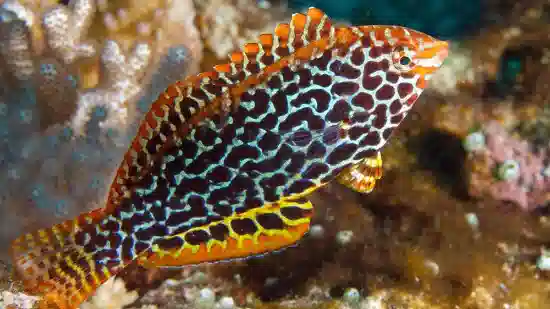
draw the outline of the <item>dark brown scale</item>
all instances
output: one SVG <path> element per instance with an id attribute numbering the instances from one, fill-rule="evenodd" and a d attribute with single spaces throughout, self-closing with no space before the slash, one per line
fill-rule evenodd
<path id="1" fill-rule="evenodd" d="M 231 221 L 231 226 L 234 232 L 235 231 L 237 234 L 242 235 L 253 235 L 257 230 L 257 228 L 253 220 L 252 220 L 248 218 L 243 218 L 245 219 L 235 219 Z"/>
<path id="2" fill-rule="evenodd" d="M 386 72 L 386 80 L 391 83 L 393 84 L 397 83 L 399 79 L 399 75 L 397 73 L 393 72 Z"/>
<path id="3" fill-rule="evenodd" d="M 270 89 L 280 89 L 282 88 L 282 84 L 281 77 L 277 75 L 273 75 L 273 76 L 269 78 L 266 84 Z"/>
<path id="4" fill-rule="evenodd" d="M 375 59 L 379 57 L 383 54 L 383 48 L 381 47 L 376 46 L 372 45 L 369 52 L 369 57 Z"/>
<path id="5" fill-rule="evenodd" d="M 395 94 L 395 90 L 393 86 L 389 85 L 383 85 L 381 88 L 376 91 L 376 99 L 381 100 L 387 100 L 391 99 L 394 95 Z"/>
<path id="6" fill-rule="evenodd" d="M 284 82 L 288 82 L 293 80 L 294 78 L 294 72 L 289 68 L 291 67 L 286 66 L 282 68 L 280 72 Z"/>
<path id="7" fill-rule="evenodd" d="M 140 213 L 136 213 L 131 216 L 131 217 L 121 220 L 121 230 L 126 231 L 131 231 L 134 227 L 144 223 L 151 222 L 149 221 L 153 218 L 152 217 L 150 213 L 138 214 Z"/>
<path id="8" fill-rule="evenodd" d="M 328 113 L 326 117 L 327 117 L 327 120 L 333 123 L 337 123 L 347 118 L 350 112 L 350 107 L 348 101 L 343 99 L 336 102 L 333 107 Z"/>
<path id="9" fill-rule="evenodd" d="M 147 242 L 148 242 L 158 235 L 167 235 L 168 233 L 167 229 L 165 225 L 158 224 L 154 224 L 154 225 L 141 230 L 135 231 L 133 235 L 136 239 L 136 243 L 134 244 L 136 251 L 142 251 L 148 248 Z M 152 221 L 147 221 L 150 222 Z"/>
<path id="10" fill-rule="evenodd" d="M 308 69 L 300 69 L 298 72 L 299 78 L 298 87 L 304 88 L 309 86 L 312 82 L 312 75 L 310 70 Z"/>
<path id="11" fill-rule="evenodd" d="M 195 230 L 187 232 L 185 235 L 185 241 L 189 243 L 191 245 L 200 245 L 200 244 L 208 242 L 211 238 L 211 237 L 206 231 L 199 229 L 200 230 Z"/>
<path id="12" fill-rule="evenodd" d="M 346 96 L 351 95 L 355 93 L 359 90 L 359 86 L 357 83 L 353 82 L 341 82 L 334 84 L 331 88 L 331 92 L 334 94 L 341 96 Z"/>
<path id="13" fill-rule="evenodd" d="M 350 138 L 350 139 L 354 140 L 358 140 L 365 136 L 369 133 L 370 129 L 371 128 L 362 126 L 364 127 L 355 126 L 357 127 L 353 127 L 347 131 Z"/>
<path id="14" fill-rule="evenodd" d="M 363 52 L 362 48 L 357 48 L 353 50 L 351 56 L 351 61 L 354 65 L 359 66 L 363 64 L 365 60 L 364 50 Z M 370 46 L 368 45 L 362 45 L 365 46 Z"/>
<path id="15" fill-rule="evenodd" d="M 287 114 L 288 112 L 288 99 L 286 95 L 282 91 L 278 91 L 273 95 L 272 99 L 272 103 L 275 110 L 275 115 L 279 116 L 283 116 Z"/>
<path id="16" fill-rule="evenodd" d="M 147 152 L 152 155 L 156 154 L 158 151 L 158 150 L 164 143 L 161 138 L 160 135 L 156 135 L 149 139 L 146 145 Z M 137 175 L 137 170 L 136 173 Z"/>
<path id="17" fill-rule="evenodd" d="M 185 185 L 189 191 L 190 192 L 195 192 L 200 194 L 204 194 L 207 193 L 210 188 L 210 186 L 208 180 L 198 177 L 185 181 Z"/>
<path id="18" fill-rule="evenodd" d="M 229 153 L 225 159 L 224 164 L 225 166 L 233 168 L 239 168 L 241 165 L 241 159 L 246 158 L 259 159 L 260 154 L 256 148 L 246 145 L 242 145 L 236 147 Z"/>
<path id="19" fill-rule="evenodd" d="M 328 172 L 328 168 L 325 164 L 317 163 L 312 163 L 306 170 L 302 177 L 312 179 L 316 179 L 322 176 L 323 174 Z"/>
<path id="20" fill-rule="evenodd" d="M 306 161 L 306 155 L 301 153 L 298 153 L 293 155 L 291 159 L 289 164 L 285 167 L 285 171 L 289 174 L 291 175 L 296 174 L 300 171 Z"/>
<path id="21" fill-rule="evenodd" d="M 340 145 L 336 148 L 329 154 L 327 158 L 327 162 L 332 165 L 336 165 L 339 162 L 345 161 L 349 159 L 354 153 L 357 149 L 357 146 L 354 144 L 342 144 L 344 145 Z"/>
<path id="22" fill-rule="evenodd" d="M 323 129 L 325 125 L 325 121 L 319 116 L 315 115 L 311 109 L 307 108 L 303 108 L 298 111 L 294 113 L 286 119 L 281 123 L 279 125 L 279 129 L 283 131 L 289 131 L 293 128 L 298 126 L 304 119 L 308 119 L 307 124 L 309 129 L 313 131 L 317 131 Z"/>
<path id="23" fill-rule="evenodd" d="M 404 98 L 411 93 L 412 93 L 414 88 L 412 84 L 404 82 L 398 85 L 398 93 L 401 98 Z"/>
<path id="24" fill-rule="evenodd" d="M 174 248 L 180 248 L 184 246 L 184 240 L 178 237 L 174 237 L 172 238 L 162 238 L 155 241 L 155 244 L 158 245 L 161 250 L 168 250 Z"/>
<path id="25" fill-rule="evenodd" d="M 265 54 L 261 57 L 261 62 L 267 66 L 272 65 L 274 63 L 274 59 L 275 59 L 273 55 L 269 55 Z"/>
<path id="26" fill-rule="evenodd" d="M 382 83 L 382 78 L 379 76 L 370 76 L 366 74 L 363 77 L 363 88 L 367 89 L 368 90 L 373 90 L 379 87 Z"/>
<path id="27" fill-rule="evenodd" d="M 195 107 L 197 106 L 196 101 L 192 98 L 188 97 L 184 97 L 180 103 L 179 102 L 181 112 L 185 120 L 189 119 L 191 116 L 190 108 L 188 107 Z"/>
<path id="28" fill-rule="evenodd" d="M 331 76 L 327 74 L 318 73 L 320 74 L 315 74 L 313 77 L 313 83 L 322 87 L 329 87 L 332 83 L 333 80 Z"/>
<path id="29" fill-rule="evenodd" d="M 223 166 L 218 166 L 212 170 L 208 175 L 208 178 L 214 182 L 220 183 L 221 182 L 226 182 L 230 180 L 232 176 L 232 172 L 227 167 Z"/>
<path id="30" fill-rule="evenodd" d="M 391 114 L 395 114 L 401 110 L 402 106 L 402 104 L 399 99 L 395 99 L 390 105 L 390 107 L 389 109 Z"/>
<path id="31" fill-rule="evenodd" d="M 309 90 L 308 94 L 314 101 L 316 104 L 316 110 L 319 111 L 325 111 L 329 108 L 330 104 L 331 97 L 328 91 L 323 90 L 319 89 Z"/>
<path id="32" fill-rule="evenodd" d="M 352 100 L 352 104 L 358 107 L 365 109 L 366 111 L 370 111 L 374 106 L 374 101 L 371 95 L 363 92 L 361 92 L 356 95 Z"/>
<path id="33" fill-rule="evenodd" d="M 351 79 L 355 79 L 361 76 L 361 71 L 357 69 L 346 63 L 338 62 L 340 61 L 336 61 L 331 64 L 331 71 L 337 76 L 345 77 L 346 78 Z"/>
<path id="34" fill-rule="evenodd" d="M 307 154 L 308 159 L 320 158 L 324 156 L 326 152 L 326 148 L 324 144 L 318 141 L 314 141 L 310 146 L 308 149 Z"/>
<path id="35" fill-rule="evenodd" d="M 290 220 L 295 220 L 306 217 L 309 211 L 299 207 L 289 206 L 291 207 L 285 207 L 281 208 L 281 214 L 285 217 Z"/>
<path id="36" fill-rule="evenodd" d="M 221 90 L 223 89 L 222 87 L 224 84 L 226 84 L 219 80 L 217 80 L 216 83 L 209 83 L 202 86 L 204 90 L 211 94 L 215 96 L 221 96 L 223 91 Z"/>
<path id="37" fill-rule="evenodd" d="M 228 227 L 223 223 L 212 225 L 209 229 L 210 234 L 213 240 L 214 239 L 219 241 L 223 241 L 226 240 L 230 232 Z"/>
<path id="38" fill-rule="evenodd" d="M 383 128 L 386 124 L 387 120 L 386 110 L 387 112 L 387 106 L 383 104 L 381 104 L 377 106 L 373 112 L 373 115 L 375 115 L 374 122 L 373 120 L 372 126 L 378 129 L 379 129 Z"/>
<path id="39" fill-rule="evenodd" d="M 291 96 L 298 93 L 300 90 L 300 89 L 297 84 L 298 83 L 293 82 L 293 83 L 288 84 L 286 88 L 283 90 L 286 96 Z"/>
<path id="40" fill-rule="evenodd" d="M 284 223 L 281 218 L 277 215 L 272 213 L 264 213 L 266 214 L 261 214 L 256 217 L 257 222 L 265 229 L 271 229 L 280 230 L 284 228 Z"/>
<path id="41" fill-rule="evenodd" d="M 332 51 L 330 50 L 326 50 L 328 51 L 323 52 L 322 56 L 318 58 L 311 61 L 311 65 L 314 67 L 318 67 L 321 71 L 326 71 L 330 62 L 332 58 Z"/>
<path id="42" fill-rule="evenodd" d="M 303 192 L 310 188 L 315 186 L 315 185 L 311 180 L 305 179 L 300 179 L 295 181 L 288 187 L 288 188 L 284 190 L 284 194 L 288 196 L 298 194 Z"/>
<path id="43" fill-rule="evenodd" d="M 183 124 L 179 115 L 176 111 L 172 109 L 169 113 L 168 116 L 168 120 L 169 122 L 177 127 Z"/>
<path id="44" fill-rule="evenodd" d="M 267 114 L 262 121 L 262 124 L 263 130 L 268 131 L 276 128 L 276 127 L 278 123 L 278 118 L 276 115 L 272 114 Z"/>
<path id="45" fill-rule="evenodd" d="M 247 65 L 246 69 L 252 74 L 257 74 L 261 72 L 261 70 L 258 63 L 254 62 L 251 62 Z"/>
<path id="46" fill-rule="evenodd" d="M 135 244 L 133 238 L 127 237 L 126 237 L 123 242 L 121 247 L 121 251 L 122 259 L 125 260 L 132 260 L 134 255 L 135 255 L 134 248 Z"/>
<path id="47" fill-rule="evenodd" d="M 385 71 L 383 72 L 388 72 L 390 65 L 390 64 L 389 60 L 385 59 L 382 59 L 379 63 L 379 69 Z"/>
<path id="48" fill-rule="evenodd" d="M 363 136 L 362 140 L 360 142 L 361 145 L 366 146 L 373 146 L 377 145 L 381 142 L 381 138 L 379 134 L 376 132 L 372 131 L 367 134 Z"/>
<path id="49" fill-rule="evenodd" d="M 370 37 L 370 36 L 366 35 L 368 36 L 363 36 L 361 39 L 361 45 L 364 46 L 374 46 L 373 42 Z"/>

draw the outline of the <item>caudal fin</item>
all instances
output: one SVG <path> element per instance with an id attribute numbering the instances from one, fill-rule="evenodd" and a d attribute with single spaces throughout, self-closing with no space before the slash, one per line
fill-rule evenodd
<path id="1" fill-rule="evenodd" d="M 121 263 L 111 263 L 118 260 L 112 258 L 108 264 L 99 258 L 109 253 L 111 257 L 116 250 L 105 251 L 105 246 L 108 241 L 104 238 L 92 237 L 84 231 L 94 228 L 104 215 L 101 209 L 82 214 L 75 219 L 66 221 L 48 228 L 24 235 L 14 240 L 11 250 L 16 276 L 23 282 L 26 293 L 42 296 L 39 308 L 75 309 L 90 296 L 95 292 L 96 288 L 112 276 L 125 265 Z M 99 242 L 103 242 L 103 249 L 99 249 Z"/>

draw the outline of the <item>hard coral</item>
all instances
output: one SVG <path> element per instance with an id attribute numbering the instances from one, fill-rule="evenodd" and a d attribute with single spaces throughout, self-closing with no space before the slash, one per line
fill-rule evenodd
<path id="1" fill-rule="evenodd" d="M 0 34 L 5 37 L 0 43 L 0 165 L 6 177 L 0 178 L 0 212 L 2 216 L 1 230 L 0 242 L 3 249 L 0 253 L 3 257 L 8 241 L 24 231 L 56 222 L 61 217 L 73 216 L 87 209 L 100 206 L 113 172 L 128 144 L 143 114 L 160 93 L 171 83 L 182 78 L 197 65 L 195 55 L 200 58 L 201 49 L 190 50 L 187 46 L 197 47 L 196 40 L 189 36 L 164 35 L 151 40 L 128 36 L 124 42 L 103 37 L 90 39 L 89 32 L 95 26 L 89 21 L 97 16 L 96 2 L 89 0 L 74 0 L 66 7 L 58 4 L 29 2 L 21 3 L 9 0 L 0 7 Z M 171 7 L 179 8 L 179 14 L 171 12 L 163 24 L 167 27 L 158 30 L 180 33 L 185 29 L 192 33 L 197 31 L 186 27 L 194 27 L 187 15 L 181 13 L 182 8 L 190 7 L 190 1 L 174 1 Z M 31 35 L 35 31 L 46 35 Z M 99 78 L 88 78 L 95 75 Z"/>
<path id="2" fill-rule="evenodd" d="M 256 0 L 195 0 L 199 18 L 198 26 L 206 46 L 217 58 L 225 58 L 229 52 L 240 49 L 242 45 L 251 41 L 255 41 L 257 37 L 260 33 L 272 33 L 276 24 L 275 19 L 279 12 L 273 8 L 269 10 L 260 8 Z M 254 19 L 249 17 L 254 15 Z"/>

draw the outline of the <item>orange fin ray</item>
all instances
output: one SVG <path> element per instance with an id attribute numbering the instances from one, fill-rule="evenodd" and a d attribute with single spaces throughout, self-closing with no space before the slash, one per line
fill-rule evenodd
<path id="1" fill-rule="evenodd" d="M 35 295 L 41 296 L 39 308 L 75 309 L 90 296 L 95 292 L 96 288 L 106 281 L 125 265 L 121 264 L 115 265 L 102 265 L 87 247 L 77 244 L 78 232 L 84 228 L 91 227 L 100 220 L 103 215 L 103 209 L 98 209 L 81 215 L 72 220 L 67 220 L 50 228 L 43 229 L 21 236 L 12 242 L 11 253 L 16 274 L 23 283 L 26 292 Z"/>
<path id="2" fill-rule="evenodd" d="M 171 236 L 158 242 L 150 253 L 138 258 L 138 263 L 146 268 L 159 267 L 180 267 L 186 265 L 246 258 L 282 249 L 296 243 L 309 229 L 313 206 L 307 199 L 299 199 L 282 201 L 228 217 L 218 222 L 213 222 L 206 226 L 193 228 L 183 233 Z"/>

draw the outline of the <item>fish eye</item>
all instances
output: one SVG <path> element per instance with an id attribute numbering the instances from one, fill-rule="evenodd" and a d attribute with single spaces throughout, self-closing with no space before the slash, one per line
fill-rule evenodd
<path id="1" fill-rule="evenodd" d="M 414 52 L 406 46 L 400 45 L 395 48 L 392 55 L 393 62 L 396 69 L 402 72 L 406 72 L 411 70 L 415 64 L 413 60 L 413 56 Z"/>
<path id="2" fill-rule="evenodd" d="M 412 61 L 410 57 L 406 56 L 402 56 L 399 61 L 400 64 L 404 66 L 408 66 Z"/>

